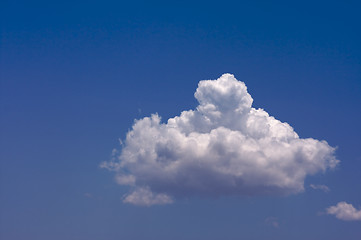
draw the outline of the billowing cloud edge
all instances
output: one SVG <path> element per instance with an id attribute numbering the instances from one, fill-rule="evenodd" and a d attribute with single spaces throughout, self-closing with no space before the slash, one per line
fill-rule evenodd
<path id="1" fill-rule="evenodd" d="M 180 115 L 170 119 L 165 123 L 161 123 L 161 117 L 156 114 L 135 121 L 132 129 L 128 132 L 120 152 L 114 151 L 111 161 L 102 163 L 102 167 L 116 172 L 116 183 L 129 186 L 134 190 L 124 196 L 123 202 L 138 205 L 149 206 L 157 204 L 170 204 L 176 199 L 197 195 L 207 197 L 229 195 L 251 196 L 260 195 L 286 195 L 298 193 L 304 191 L 304 180 L 307 175 L 311 175 L 334 168 L 340 162 L 334 157 L 335 148 L 329 146 L 327 142 L 310 138 L 302 139 L 298 135 L 288 123 L 282 122 L 269 115 L 265 110 L 252 108 L 253 100 L 244 83 L 235 79 L 232 74 L 224 74 L 216 80 L 204 80 L 199 82 L 198 87 L 194 95 L 200 104 L 193 110 L 183 111 Z"/>

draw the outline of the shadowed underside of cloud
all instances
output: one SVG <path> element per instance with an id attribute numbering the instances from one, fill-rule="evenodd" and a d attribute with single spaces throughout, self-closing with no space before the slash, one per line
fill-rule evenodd
<path id="1" fill-rule="evenodd" d="M 348 221 L 361 221 L 361 210 L 356 210 L 358 209 L 354 208 L 352 204 L 349 204 L 345 202 L 339 202 L 336 206 L 332 206 L 326 209 L 327 213 L 331 215 L 335 215 L 337 219 Z"/>
<path id="2" fill-rule="evenodd" d="M 250 196 L 257 195 L 284 195 L 298 193 L 304 190 L 304 180 L 306 176 L 335 167 L 339 161 L 334 157 L 335 149 L 329 146 L 326 141 L 320 141 L 310 138 L 304 139 L 300 138 L 290 125 L 280 121 L 271 116 L 265 110 L 252 108 L 253 99 L 247 91 L 246 85 L 229 74 L 225 74 L 216 80 L 206 80 L 200 81 L 194 96 L 200 104 L 193 110 L 184 111 L 178 116 L 168 119 L 167 123 L 162 123 L 160 118 L 157 114 L 135 121 L 132 129 L 128 132 L 121 151 L 118 157 L 101 165 L 116 172 L 116 180 L 119 184 L 131 186 L 133 190 L 124 197 L 124 202 L 139 205 L 150 205 L 171 203 L 174 199 L 197 195 L 201 196 L 244 195 Z"/>

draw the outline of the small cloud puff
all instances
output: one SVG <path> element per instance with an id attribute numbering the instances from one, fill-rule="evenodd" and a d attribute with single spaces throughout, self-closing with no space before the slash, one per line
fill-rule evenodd
<path id="1" fill-rule="evenodd" d="M 269 115 L 265 110 L 252 107 L 253 99 L 247 91 L 246 85 L 230 74 L 225 74 L 216 80 L 208 80 L 200 81 L 194 95 L 200 104 L 193 110 L 183 111 L 180 115 L 170 119 L 165 123 L 161 122 L 161 118 L 157 114 L 135 121 L 132 129 L 128 132 L 118 157 L 101 165 L 116 172 L 116 180 L 119 184 L 131 186 L 133 191 L 124 198 L 124 202 L 140 205 L 148 205 L 171 203 L 173 199 L 194 196 L 211 196 L 234 195 L 248 196 L 261 195 L 284 195 L 298 193 L 304 191 L 304 180 L 307 175 L 313 174 L 335 167 L 339 162 L 334 156 L 335 149 L 329 146 L 326 141 L 320 141 L 310 138 L 304 139 L 300 138 L 290 125 L 280 121 Z"/>
<path id="2" fill-rule="evenodd" d="M 335 215 L 338 219 L 346 221 L 361 221 L 361 210 L 356 210 L 358 209 L 354 208 L 352 204 L 349 204 L 345 202 L 339 202 L 336 206 L 332 206 L 326 209 L 326 212 L 331 215 Z"/>
<path id="3" fill-rule="evenodd" d="M 330 190 L 328 186 L 324 185 L 320 185 L 310 184 L 310 187 L 316 190 L 320 190 L 324 192 L 329 192 Z"/>
<path id="4" fill-rule="evenodd" d="M 172 203 L 174 201 L 168 195 L 164 194 L 156 194 L 151 191 L 147 188 L 137 188 L 136 190 L 131 193 L 124 196 L 123 202 L 126 203 L 130 203 L 136 205 L 143 206 L 160 205 Z"/>
<path id="5" fill-rule="evenodd" d="M 266 224 L 271 226 L 275 228 L 279 228 L 279 223 L 277 218 L 273 217 L 269 217 L 265 219 L 265 222 Z"/>

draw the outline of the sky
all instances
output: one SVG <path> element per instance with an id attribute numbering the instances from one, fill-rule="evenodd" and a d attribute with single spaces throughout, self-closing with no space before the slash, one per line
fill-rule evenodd
<path id="1" fill-rule="evenodd" d="M 123 239 L 188 239 L 296 239 L 361 239 L 361 56 L 360 1 L 151 1 L 5 1 L 0 6 L 0 238 L 9 240 L 28 239 L 110 240 Z"/>

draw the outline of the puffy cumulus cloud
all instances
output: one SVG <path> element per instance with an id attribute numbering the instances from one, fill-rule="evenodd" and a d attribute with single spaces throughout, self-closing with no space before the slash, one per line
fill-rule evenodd
<path id="1" fill-rule="evenodd" d="M 298 193 L 304 190 L 304 180 L 307 175 L 333 168 L 337 165 L 338 161 L 334 156 L 335 149 L 329 146 L 326 141 L 320 141 L 310 138 L 304 139 L 300 138 L 290 125 L 280 121 L 269 115 L 265 110 L 252 108 L 253 99 L 247 91 L 246 85 L 230 74 L 225 74 L 216 80 L 208 80 L 200 81 L 194 95 L 200 104 L 193 110 L 183 111 L 180 115 L 163 122 L 157 114 L 135 121 L 132 129 L 128 132 L 118 157 L 102 165 L 116 172 L 116 181 L 120 184 L 131 186 L 133 190 L 124 198 L 123 202 L 144 205 L 171 203 L 173 199 L 192 196 L 248 195 L 246 196 L 272 194 L 283 195 Z"/>
<path id="2" fill-rule="evenodd" d="M 330 190 L 328 186 L 320 184 L 321 185 L 314 184 L 310 184 L 310 187 L 316 190 L 320 190 L 324 192 L 329 192 Z"/>
<path id="3" fill-rule="evenodd" d="M 361 221 L 361 210 L 356 210 L 358 209 L 354 208 L 352 204 L 349 204 L 345 202 L 339 202 L 336 206 L 332 206 L 326 209 L 327 213 L 331 215 L 335 215 L 337 219 L 348 221 L 357 221 L 357 220 Z"/>

